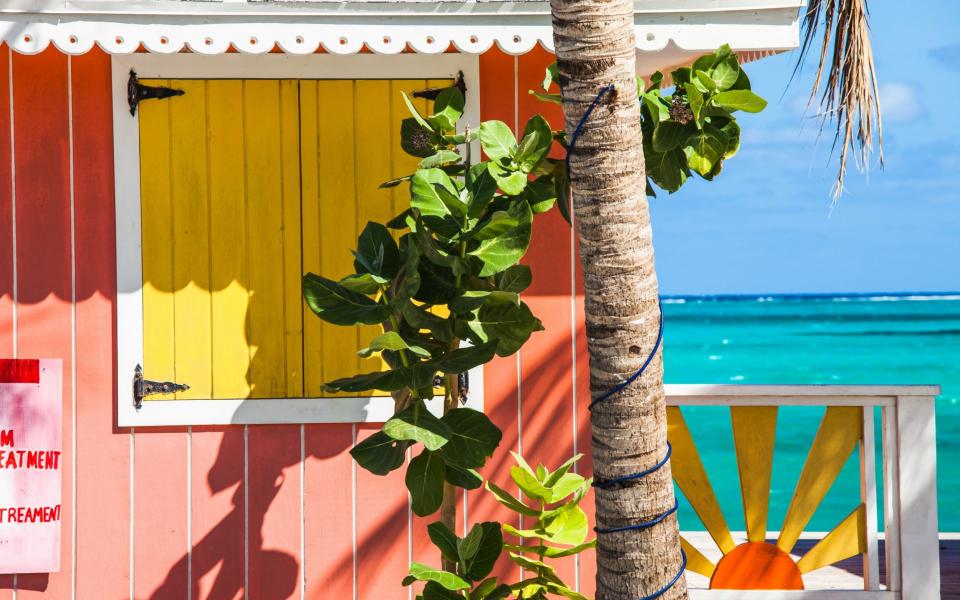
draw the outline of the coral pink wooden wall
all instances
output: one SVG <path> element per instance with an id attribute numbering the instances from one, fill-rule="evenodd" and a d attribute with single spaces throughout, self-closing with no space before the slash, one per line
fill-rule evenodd
<path id="1" fill-rule="evenodd" d="M 62 357 L 64 437 L 62 571 L 51 575 L 0 576 L 0 599 L 264 599 L 285 598 L 389 600 L 409 597 L 399 585 L 409 560 L 437 561 L 419 519 L 410 514 L 400 472 L 382 479 L 355 468 L 346 450 L 376 428 L 368 425 L 305 425 L 121 430 L 115 427 L 115 339 L 115 277 L 110 58 L 98 50 L 72 58 L 51 49 L 33 57 L 14 53 L 0 47 L 0 357 Z M 534 336 L 517 357 L 496 360 L 485 372 L 486 408 L 504 432 L 503 445 L 484 473 L 506 487 L 511 448 L 552 466 L 589 447 L 586 356 L 582 309 L 575 288 L 578 278 L 573 233 L 555 213 L 540 219 L 527 261 L 534 269 L 534 284 L 524 296 L 548 330 Z M 542 50 L 517 58 L 494 50 L 481 57 L 481 116 L 521 126 L 532 113 L 548 111 L 558 127 L 560 115 L 526 93 L 537 85 L 552 57 Z M 492 499 L 477 490 L 461 501 L 466 523 L 507 518 Z M 592 554 L 581 559 L 565 558 L 560 573 L 589 595 L 593 588 Z M 499 572 L 519 576 L 507 562 Z"/>

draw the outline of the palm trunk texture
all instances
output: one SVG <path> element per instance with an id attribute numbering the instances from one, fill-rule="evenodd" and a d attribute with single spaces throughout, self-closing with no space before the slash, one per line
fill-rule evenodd
<path id="1" fill-rule="evenodd" d="M 633 0 L 551 0 L 554 38 L 568 142 L 585 111 L 601 89 L 613 82 L 616 91 L 604 97 L 580 132 L 570 163 L 574 215 L 579 239 L 585 289 L 586 330 L 590 360 L 590 386 L 594 398 L 617 386 L 640 368 L 654 346 L 659 328 L 658 289 L 645 185 L 640 108 L 637 97 Z M 642 471 L 656 465 L 668 451 L 662 357 L 659 350 L 642 377 L 618 394 L 594 406 L 591 417 L 594 478 L 605 480 Z M 682 562 L 676 514 L 651 528 L 599 535 L 597 554 L 597 600 L 635 600 L 660 591 L 676 576 Z M 606 490 L 595 487 L 597 527 L 604 528 L 625 526 L 653 519 L 675 506 L 670 464 L 644 478 Z M 672 599 L 688 597 L 684 577 L 659 598 Z"/>

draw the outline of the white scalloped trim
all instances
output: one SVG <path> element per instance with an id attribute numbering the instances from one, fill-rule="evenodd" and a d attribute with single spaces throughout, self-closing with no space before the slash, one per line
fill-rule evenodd
<path id="1" fill-rule="evenodd" d="M 290 54 L 309 54 L 321 51 L 334 54 L 354 54 L 365 48 L 379 54 L 395 54 L 407 51 L 434 55 L 451 49 L 468 54 L 481 54 L 495 45 L 512 55 L 526 54 L 538 44 L 552 51 L 553 43 L 549 14 L 428 14 L 413 15 L 340 15 L 322 20 L 316 18 L 293 21 L 253 15 L 244 18 L 195 15 L 8 15 L 9 20 L 0 20 L 0 38 L 19 53 L 34 54 L 45 50 L 51 43 L 62 52 L 74 55 L 86 53 L 95 45 L 112 54 L 130 54 L 142 46 L 153 53 L 193 52 L 203 54 L 221 54 L 232 49 L 247 54 L 262 54 L 277 49 Z M 684 51 L 693 52 L 713 49 L 725 42 L 742 51 L 786 50 L 798 45 L 797 8 L 779 6 L 774 8 L 691 14 L 637 14 L 637 50 L 656 54 L 669 46 Z"/>

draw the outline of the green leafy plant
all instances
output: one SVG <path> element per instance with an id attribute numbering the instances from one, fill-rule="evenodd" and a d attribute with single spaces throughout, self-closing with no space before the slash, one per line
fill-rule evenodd
<path id="1" fill-rule="evenodd" d="M 694 173 L 709 181 L 721 173 L 724 161 L 734 156 L 740 147 L 741 129 L 733 113 L 740 111 L 754 113 L 762 111 L 768 103 L 751 90 L 749 78 L 740 67 L 737 57 L 727 44 L 714 52 L 700 57 L 689 67 L 683 67 L 672 72 L 673 92 L 665 95 L 663 88 L 664 76 L 659 72 L 654 73 L 646 90 L 638 81 L 638 94 L 641 105 L 644 156 L 648 180 L 647 195 L 655 196 L 653 185 L 672 193 L 678 190 Z M 560 94 L 548 92 L 558 78 L 556 65 L 550 65 L 542 85 L 543 91 L 530 91 L 541 100 L 557 103 L 561 101 Z"/>
<path id="2" fill-rule="evenodd" d="M 512 453 L 517 465 L 511 468 L 511 478 L 527 497 L 527 501 L 519 499 L 490 481 L 486 481 L 486 487 L 504 507 L 526 518 L 526 529 L 518 529 L 508 524 L 502 526 L 505 533 L 532 541 L 534 545 L 504 544 L 511 560 L 533 575 L 510 586 L 511 592 L 519 598 L 527 600 L 546 600 L 550 594 L 578 600 L 588 599 L 569 587 L 559 576 L 549 560 L 575 555 L 595 546 L 596 540 L 588 540 L 588 517 L 579 505 L 589 490 L 593 481 L 571 471 L 572 467 L 583 456 L 579 453 L 552 472 L 540 463 L 535 470 L 517 453 Z"/>
<path id="3" fill-rule="evenodd" d="M 441 511 L 441 521 L 431 533 L 432 539 L 450 542 L 442 550 L 443 570 L 436 572 L 420 564 L 411 567 L 410 581 L 426 581 L 424 599 L 463 596 L 469 589 L 472 599 L 498 598 L 498 584 L 484 581 L 488 556 L 498 556 L 502 542 L 497 524 L 481 524 L 460 541 L 453 534 L 456 488 L 477 489 L 484 482 L 477 472 L 501 441 L 501 432 L 484 413 L 459 405 L 467 390 L 461 388 L 460 375 L 496 356 L 512 356 L 542 325 L 519 296 L 531 283 L 531 269 L 518 263 L 529 247 L 534 216 L 550 209 L 556 202 L 555 184 L 540 168 L 555 141 L 548 123 L 539 115 L 529 120 L 519 141 L 506 124 L 498 121 L 482 122 L 477 129 L 457 129 L 464 110 L 464 97 L 456 86 L 439 91 L 430 115 L 421 115 L 407 96 L 403 96 L 412 115 L 401 123 L 401 146 L 408 153 L 421 159 L 415 172 L 381 184 L 381 188 L 409 184 L 410 207 L 386 223 L 368 222 L 357 241 L 352 272 L 336 280 L 312 273 L 302 278 L 305 303 L 322 321 L 341 326 L 380 325 L 382 332 L 357 353 L 364 357 L 380 355 L 387 368 L 327 382 L 324 387 L 331 392 L 389 391 L 395 400 L 395 414 L 377 432 L 356 445 L 350 452 L 360 466 L 380 476 L 404 466 L 408 450 L 413 456 L 404 474 L 413 512 L 422 517 Z M 439 383 L 443 388 L 443 408 L 433 413 L 427 405 Z M 487 158 L 473 162 L 470 143 L 477 139 Z"/>

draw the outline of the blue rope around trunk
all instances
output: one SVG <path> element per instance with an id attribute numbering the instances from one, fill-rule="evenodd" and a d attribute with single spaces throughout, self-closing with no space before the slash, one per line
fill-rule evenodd
<path id="1" fill-rule="evenodd" d="M 658 302 L 659 317 L 658 335 L 651 351 L 639 369 L 625 380 L 600 396 L 591 401 L 589 407 L 590 411 L 598 404 L 617 394 L 641 377 L 654 358 L 662 343 L 663 335 L 663 316 L 662 307 Z M 621 484 L 641 479 L 656 472 L 669 462 L 672 452 L 672 447 L 668 441 L 666 456 L 655 465 L 642 471 L 606 480 L 595 480 L 593 486 L 603 489 L 609 489 Z M 615 85 L 611 83 L 600 90 L 583 115 L 573 132 L 565 159 L 568 179 L 570 175 L 570 157 L 574 151 L 577 140 L 590 116 L 604 96 L 615 91 Z M 604 528 L 594 528 L 598 534 L 607 534 L 620 532 L 645 530 L 661 523 L 679 509 L 676 501 L 673 507 L 650 520 L 618 527 Z M 655 600 L 671 589 L 682 577 L 687 565 L 687 557 L 681 548 L 681 566 L 679 572 L 663 587 L 652 594 L 640 598 L 637 600 Z"/>

